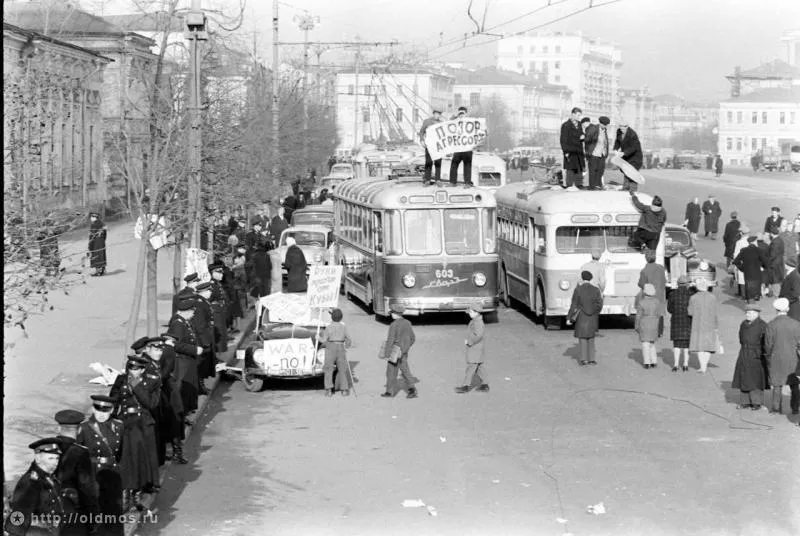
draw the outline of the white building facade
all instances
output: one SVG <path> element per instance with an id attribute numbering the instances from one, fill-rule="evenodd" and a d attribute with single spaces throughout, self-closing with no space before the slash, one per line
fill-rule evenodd
<path id="1" fill-rule="evenodd" d="M 362 143 L 372 143 L 382 141 L 400 141 L 404 140 L 419 141 L 417 134 L 424 120 L 431 115 L 433 108 L 438 108 L 447 116 L 453 113 L 453 92 L 454 80 L 451 76 L 424 70 L 406 70 L 374 68 L 370 71 L 356 73 L 352 71 L 339 72 L 336 77 L 336 117 L 341 149 L 351 149 Z"/>
<path id="2" fill-rule="evenodd" d="M 622 63 L 622 52 L 618 45 L 585 36 L 581 32 L 573 33 L 555 32 L 515 36 L 498 41 L 497 66 L 501 69 L 511 70 L 524 74 L 541 76 L 550 84 L 567 86 L 572 92 L 572 101 L 574 105 L 582 108 L 585 114 L 594 117 L 601 115 L 616 115 Z"/>

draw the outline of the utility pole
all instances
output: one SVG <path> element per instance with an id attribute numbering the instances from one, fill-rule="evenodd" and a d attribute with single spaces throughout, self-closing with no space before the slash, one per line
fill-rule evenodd
<path id="1" fill-rule="evenodd" d="M 280 80 L 279 73 L 279 0 L 273 0 L 273 35 L 272 58 L 272 156 L 273 163 L 272 168 L 272 178 L 273 194 L 277 196 L 281 195 L 280 187 L 279 144 L 279 84 Z"/>
<path id="2" fill-rule="evenodd" d="M 306 166 L 308 162 L 308 85 L 309 31 L 314 29 L 315 25 L 319 24 L 320 18 L 307 13 L 302 16 L 295 16 L 294 19 L 304 33 L 304 47 L 302 97 L 303 109 L 302 113 L 303 125 L 303 161 Z"/>
<path id="3" fill-rule="evenodd" d="M 190 218 L 190 247 L 199 248 L 201 235 L 201 151 L 201 129 L 200 106 L 201 101 L 200 72 L 200 55 L 199 50 L 200 42 L 208 39 L 206 28 L 206 18 L 200 7 L 200 0 L 192 0 L 190 10 L 187 14 L 186 22 L 188 29 L 186 36 L 190 41 L 189 104 L 188 108 L 190 119 L 189 146 L 189 157 L 190 173 L 188 189 Z"/>
<path id="4" fill-rule="evenodd" d="M 356 46 L 355 59 L 355 71 L 354 92 L 355 96 L 354 107 L 354 130 L 353 151 L 358 145 L 358 136 L 359 114 L 359 89 L 358 85 L 359 77 L 359 67 L 360 45 Z"/>

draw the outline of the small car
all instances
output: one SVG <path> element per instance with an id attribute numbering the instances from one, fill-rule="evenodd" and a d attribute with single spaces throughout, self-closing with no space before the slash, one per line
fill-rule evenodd
<path id="1" fill-rule="evenodd" d="M 291 226 L 323 226 L 333 231 L 334 226 L 334 217 L 333 206 L 327 205 L 312 205 L 296 210 L 292 213 L 291 222 Z"/>
<path id="2" fill-rule="evenodd" d="M 319 183 L 315 188 L 314 191 L 319 196 L 323 190 L 327 190 L 329 194 L 340 184 L 348 180 L 347 178 L 334 176 L 326 176 L 321 179 Z"/>
<path id="3" fill-rule="evenodd" d="M 706 279 L 711 287 L 715 286 L 717 282 L 716 267 L 712 261 L 699 257 L 689 230 L 682 226 L 668 223 L 665 227 L 665 265 L 668 274 L 667 283 L 668 288 L 677 288 L 678 278 L 682 275 L 687 275 L 692 282 L 691 286 L 695 287 L 695 281 L 700 278 Z"/>
<path id="4" fill-rule="evenodd" d="M 329 264 L 331 256 L 330 253 L 330 248 L 333 242 L 333 233 L 331 229 L 325 226 L 317 225 L 292 226 L 282 232 L 277 249 L 281 256 L 281 260 L 283 268 L 283 275 L 287 274 L 285 266 L 286 255 L 288 248 L 286 241 L 287 237 L 292 237 L 296 240 L 296 245 L 301 249 L 309 266 L 316 264 L 325 265 Z"/>
<path id="5" fill-rule="evenodd" d="M 355 177 L 354 171 L 353 164 L 339 163 L 332 166 L 330 172 L 326 178 L 347 180 Z"/>

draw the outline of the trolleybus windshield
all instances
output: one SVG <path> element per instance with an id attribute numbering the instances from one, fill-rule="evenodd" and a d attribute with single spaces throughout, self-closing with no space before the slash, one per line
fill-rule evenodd
<path id="1" fill-rule="evenodd" d="M 634 253 L 639 251 L 630 245 L 632 236 L 636 230 L 636 226 L 588 226 L 584 227 L 578 226 L 561 226 L 556 229 L 556 248 L 559 254 L 590 254 L 594 251 L 600 251 L 607 250 L 613 253 Z"/>

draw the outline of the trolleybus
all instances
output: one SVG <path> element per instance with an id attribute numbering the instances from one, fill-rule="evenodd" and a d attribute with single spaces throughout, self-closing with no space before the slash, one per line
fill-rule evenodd
<path id="1" fill-rule="evenodd" d="M 400 306 L 410 315 L 449 311 L 466 311 L 472 303 L 478 305 L 486 312 L 496 311 L 498 300 L 497 295 L 496 204 L 492 193 L 476 188 L 443 188 L 423 185 L 420 176 L 387 178 L 357 179 L 343 183 L 333 192 L 337 262 L 343 266 L 344 291 L 349 296 L 358 298 L 378 315 L 387 316 L 392 306 Z"/>
<path id="2" fill-rule="evenodd" d="M 561 188 L 527 182 L 508 185 L 495 193 L 498 209 L 499 287 L 500 299 L 507 305 L 512 297 L 539 316 L 547 329 L 557 329 L 562 326 L 569 309 L 574 288 L 580 281 L 580 267 L 591 260 L 592 251 L 601 252 L 605 268 L 605 281 L 603 315 L 635 314 L 635 299 L 639 291 L 638 285 L 639 275 L 646 262 L 643 254 L 632 245 L 631 238 L 636 230 L 640 215 L 626 191 L 568 191 Z M 663 231 L 656 252 L 658 264 L 664 264 L 664 238 Z M 644 203 L 650 203 L 651 197 L 640 193 L 638 198 Z"/>

